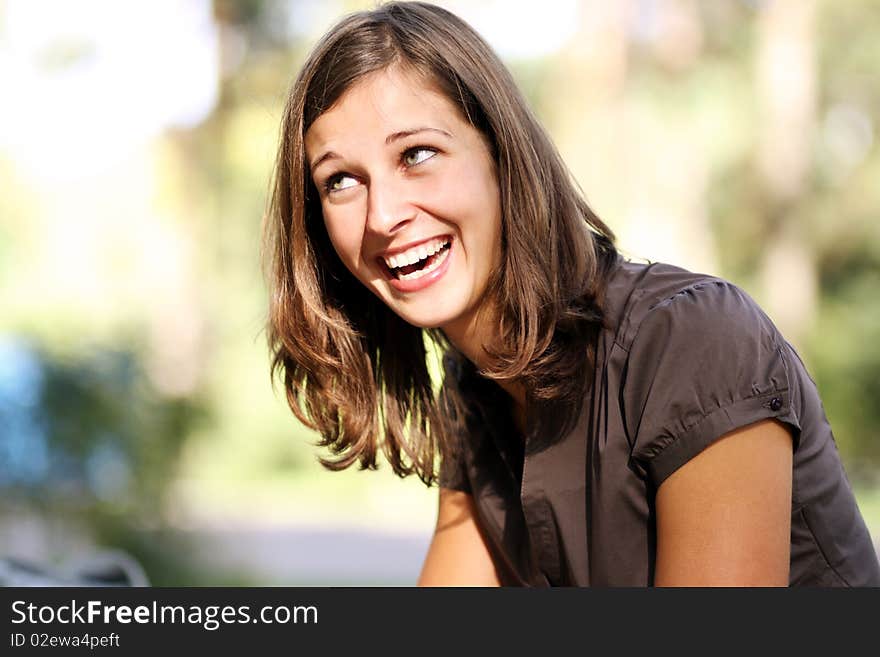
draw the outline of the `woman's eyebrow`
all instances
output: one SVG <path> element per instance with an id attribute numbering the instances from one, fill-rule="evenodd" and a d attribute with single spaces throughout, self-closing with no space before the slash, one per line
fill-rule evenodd
<path id="1" fill-rule="evenodd" d="M 442 129 L 424 126 L 395 132 L 386 137 L 385 142 L 387 146 L 398 140 L 417 134 L 424 132 L 434 132 L 445 136 L 450 139 L 454 136 L 447 131 Z M 310 168 L 314 171 L 319 165 L 328 160 L 335 159 L 339 159 L 340 155 L 331 150 L 324 153 L 310 164 Z"/>
<path id="2" fill-rule="evenodd" d="M 453 138 L 453 135 L 445 130 L 426 126 L 424 127 L 419 127 L 392 133 L 385 140 L 386 146 L 398 140 L 423 132 L 435 132 L 443 135 L 449 138 Z"/>
<path id="3" fill-rule="evenodd" d="M 310 169 L 313 171 L 322 163 L 327 160 L 341 158 L 338 154 L 332 151 L 327 151 L 310 164 Z"/>

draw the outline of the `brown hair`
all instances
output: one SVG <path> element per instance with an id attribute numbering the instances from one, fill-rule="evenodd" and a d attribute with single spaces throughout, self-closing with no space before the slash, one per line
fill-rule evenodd
<path id="1" fill-rule="evenodd" d="M 427 365 L 423 331 L 401 320 L 351 275 L 333 250 L 323 222 L 320 204 L 305 160 L 304 137 L 311 123 L 367 74 L 400 64 L 430 80 L 488 140 L 496 163 L 502 210 L 502 265 L 489 282 L 487 296 L 497 308 L 498 342 L 487 346 L 493 363 L 480 373 L 488 379 L 523 381 L 529 400 L 542 399 L 576 405 L 590 379 L 583 374 L 594 361 L 594 339 L 603 322 L 600 304 L 606 278 L 617 256 L 610 229 L 591 212 L 548 136 L 531 112 L 506 68 L 485 41 L 466 23 L 445 9 L 421 2 L 392 3 L 344 17 L 317 44 L 291 87 L 284 113 L 272 191 L 265 226 L 265 256 L 271 292 L 268 331 L 273 373 L 281 376 L 291 410 L 302 422 L 321 433 L 320 445 L 329 447 L 337 459 L 320 459 L 326 467 L 339 470 L 359 461 L 361 468 L 375 468 L 377 452 L 381 449 L 398 475 L 416 474 L 428 485 L 437 480 L 435 457 L 445 458 L 456 450 L 456 427 L 469 403 L 455 385 L 445 385 L 440 398 L 434 393 Z M 429 330 L 429 336 L 450 354 L 455 351 L 439 330 Z"/>

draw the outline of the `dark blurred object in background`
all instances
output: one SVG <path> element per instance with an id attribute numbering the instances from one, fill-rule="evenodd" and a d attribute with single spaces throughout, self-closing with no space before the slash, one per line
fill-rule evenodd
<path id="1" fill-rule="evenodd" d="M 53 567 L 32 563 L 18 559 L 0 559 L 0 587 L 47 587 L 62 586 L 85 587 L 144 587 L 150 585 L 147 576 L 136 560 L 126 553 L 119 551 L 96 552 L 85 559 L 73 559 L 58 567 Z"/>

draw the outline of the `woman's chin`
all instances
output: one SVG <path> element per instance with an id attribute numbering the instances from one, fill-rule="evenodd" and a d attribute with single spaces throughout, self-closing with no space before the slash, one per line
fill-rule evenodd
<path id="1" fill-rule="evenodd" d="M 427 308 L 423 310 L 416 310 L 409 308 L 402 309 L 398 308 L 393 308 L 397 315 L 406 322 L 417 328 L 426 329 L 439 329 L 453 321 L 454 317 L 454 313 L 442 312 L 438 312 L 438 308 Z"/>
<path id="2" fill-rule="evenodd" d="M 405 314 L 397 313 L 405 321 L 416 328 L 427 329 L 435 329 L 440 328 L 448 322 L 441 318 L 420 316 L 416 316 L 411 314 Z"/>

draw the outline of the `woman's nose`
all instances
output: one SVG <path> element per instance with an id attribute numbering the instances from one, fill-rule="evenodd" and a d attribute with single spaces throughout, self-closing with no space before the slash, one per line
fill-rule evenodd
<path id="1" fill-rule="evenodd" d="M 386 179 L 378 180 L 374 178 L 370 182 L 368 190 L 367 229 L 372 232 L 379 234 L 391 235 L 401 229 L 415 217 L 415 207 L 407 198 L 400 182 Z"/>

